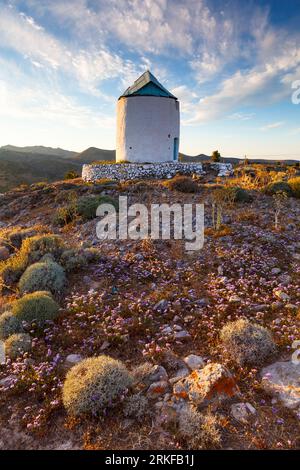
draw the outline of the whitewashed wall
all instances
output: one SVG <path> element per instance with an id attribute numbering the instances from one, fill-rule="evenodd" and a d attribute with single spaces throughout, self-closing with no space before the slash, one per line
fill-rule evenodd
<path id="1" fill-rule="evenodd" d="M 173 161 L 174 138 L 179 138 L 179 102 L 170 98 L 150 96 L 133 96 L 129 97 L 123 97 L 118 100 L 117 109 L 117 136 L 116 161 L 143 162 L 168 162 Z"/>

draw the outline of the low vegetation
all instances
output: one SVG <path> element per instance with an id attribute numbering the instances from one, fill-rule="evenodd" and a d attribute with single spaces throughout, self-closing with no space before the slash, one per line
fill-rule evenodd
<path id="1" fill-rule="evenodd" d="M 44 325 L 47 320 L 53 320 L 58 316 L 59 308 L 58 304 L 54 301 L 49 292 L 45 291 L 39 291 L 31 293 L 25 295 L 21 298 L 13 301 L 10 307 L 12 313 L 19 322 L 31 322 L 36 321 L 40 326 Z"/>
<path id="2" fill-rule="evenodd" d="M 14 334 L 10 336 L 9 337 L 5 342 L 5 353 L 9 358 L 14 360 L 15 359 L 19 356 L 21 356 L 25 353 L 30 351 L 31 347 L 31 338 L 29 334 L 25 333 L 20 333 L 18 334 Z"/>
<path id="3" fill-rule="evenodd" d="M 84 360 L 70 370 L 67 374 L 63 389 L 63 402 L 66 409 L 69 414 L 76 416 L 87 413 L 94 415 L 105 410 L 105 408 L 117 403 L 126 392 L 131 383 L 131 378 L 126 368 L 122 363 L 107 356 L 101 356 L 94 358 L 89 358 Z"/>
<path id="4" fill-rule="evenodd" d="M 299 168 L 280 165 L 250 165 L 246 162 L 230 177 L 215 178 L 216 170 L 199 177 L 187 177 L 188 191 L 165 188 L 180 176 L 167 181 L 143 180 L 112 184 L 103 182 L 85 183 L 79 179 L 24 187 L 0 197 L 0 268 L 2 293 L 0 297 L 0 338 L 6 350 L 6 362 L 0 367 L 1 440 L 6 448 L 25 448 L 142 449 L 299 449 L 298 412 L 286 406 L 278 391 L 282 386 L 266 388 L 262 379 L 263 368 L 280 363 L 285 373 L 284 396 L 298 392 L 288 373 L 300 325 L 299 268 L 300 245 L 299 202 L 297 195 Z M 182 204 L 196 202 L 205 204 L 205 243 L 200 251 L 186 252 L 183 240 L 146 240 L 99 241 L 96 236 L 96 202 L 118 199 L 125 192 L 130 202 Z M 282 182 L 292 188 L 292 196 L 277 190 L 271 196 L 264 191 L 268 185 Z M 53 216 L 71 207 L 73 212 L 58 225 L 53 223 Z"/>
<path id="5" fill-rule="evenodd" d="M 41 262 L 35 263 L 29 266 L 22 275 L 18 284 L 21 294 L 37 291 L 49 290 L 54 294 L 62 293 L 66 284 L 66 279 L 65 272 L 62 266 L 55 262 L 49 261 Z"/>
<path id="6" fill-rule="evenodd" d="M 220 336 L 221 340 L 226 350 L 232 358 L 235 361 L 242 366 L 245 365 L 261 365 L 275 353 L 276 349 L 270 333 L 267 329 L 259 325 L 243 319 L 238 320 L 227 324 L 221 329 Z"/>
<path id="7" fill-rule="evenodd" d="M 176 176 L 169 180 L 165 183 L 165 186 L 169 188 L 170 190 L 177 191 L 184 193 L 195 193 L 199 192 L 199 186 L 197 182 L 190 177 L 181 175 L 176 175 Z"/>

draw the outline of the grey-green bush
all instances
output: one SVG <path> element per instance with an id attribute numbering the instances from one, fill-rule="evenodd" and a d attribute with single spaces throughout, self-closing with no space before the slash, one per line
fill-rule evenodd
<path id="1" fill-rule="evenodd" d="M 20 355 L 31 350 L 31 338 L 29 334 L 23 333 L 19 333 L 21 334 L 14 334 L 9 337 L 5 342 L 5 353 L 9 358 L 14 359 Z"/>
<path id="2" fill-rule="evenodd" d="M 178 431 L 180 436 L 185 439 L 189 449 L 202 449 L 219 447 L 221 439 L 221 436 L 218 427 L 217 419 L 211 414 L 204 415 L 199 413 L 195 407 L 187 405 L 180 414 Z"/>
<path id="3" fill-rule="evenodd" d="M 265 328 L 259 325 L 240 318 L 239 320 L 227 324 L 221 329 L 220 336 L 221 340 L 225 348 L 234 361 L 242 366 L 247 365 L 261 365 L 271 356 L 275 353 L 276 347 L 269 331 Z"/>
<path id="4" fill-rule="evenodd" d="M 11 311 L 5 311 L 0 317 L 0 340 L 4 340 L 8 338 L 10 336 L 16 333 L 20 333 L 24 331 L 23 330 L 21 322 Z"/>
<path id="5" fill-rule="evenodd" d="M 61 264 L 63 265 L 66 270 L 66 271 L 70 271 L 82 268 L 83 267 L 87 264 L 87 260 L 86 257 L 75 249 L 64 250 L 60 259 Z"/>
<path id="6" fill-rule="evenodd" d="M 112 204 L 118 211 L 118 201 L 113 198 L 109 196 L 84 196 L 79 199 L 77 203 L 77 213 L 81 216 L 83 220 L 87 220 L 92 219 L 96 217 L 96 210 L 100 204 Z"/>
<path id="7" fill-rule="evenodd" d="M 139 421 L 140 420 L 151 413 L 150 410 L 149 403 L 148 399 L 144 395 L 136 394 L 127 398 L 124 404 L 123 413 L 125 417 L 128 417 L 133 418 Z"/>
<path id="8" fill-rule="evenodd" d="M 20 321 L 32 322 L 34 320 L 41 326 L 48 320 L 54 320 L 58 315 L 59 309 L 59 305 L 54 301 L 49 292 L 45 291 L 36 291 L 38 292 L 30 293 L 25 295 L 21 298 L 11 303 L 11 310 L 13 314 Z"/>
<path id="9" fill-rule="evenodd" d="M 237 186 L 238 187 L 231 187 L 227 188 L 232 191 L 233 191 L 233 198 L 234 202 L 243 202 L 248 203 L 253 201 L 253 198 L 249 192 L 245 189 Z"/>
<path id="10" fill-rule="evenodd" d="M 10 285 L 15 282 L 18 281 L 27 266 L 38 261 L 46 254 L 52 254 L 55 259 L 60 256 L 64 248 L 64 243 L 60 236 L 49 234 L 47 235 L 37 235 L 33 237 L 27 238 L 23 241 L 20 251 L 6 261 L 0 263 L 0 273 L 5 284 Z"/>
<path id="11" fill-rule="evenodd" d="M 279 181 L 277 182 L 273 182 L 266 186 L 264 190 L 267 195 L 271 195 L 272 196 L 280 192 L 280 193 L 284 193 L 289 197 L 293 196 L 293 191 L 291 187 L 287 182 L 283 181 Z"/>
<path id="12" fill-rule="evenodd" d="M 66 279 L 65 272 L 62 266 L 55 262 L 50 261 L 48 262 L 41 262 L 35 263 L 28 267 L 23 274 L 20 279 L 19 284 L 19 289 L 21 293 L 39 291 L 44 290 L 48 290 L 54 294 L 57 294 L 63 291 L 66 283 Z"/>
<path id="13" fill-rule="evenodd" d="M 68 414 L 75 416 L 87 413 L 90 414 L 96 414 L 107 407 L 113 405 L 115 400 L 117 400 L 132 384 L 130 375 L 123 363 L 104 355 L 86 359 L 71 368 L 67 375 L 63 388 L 63 402 Z"/>

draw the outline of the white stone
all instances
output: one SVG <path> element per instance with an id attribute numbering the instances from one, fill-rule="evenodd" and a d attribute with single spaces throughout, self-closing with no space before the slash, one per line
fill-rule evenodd
<path id="1" fill-rule="evenodd" d="M 276 267 L 272 269 L 271 272 L 272 275 L 277 275 L 281 273 L 281 269 Z"/>
<path id="2" fill-rule="evenodd" d="M 204 367 L 205 363 L 202 357 L 197 355 L 191 354 L 184 358 L 184 361 L 191 370 L 195 370 L 200 369 L 203 367 Z"/>
<path id="3" fill-rule="evenodd" d="M 66 362 L 70 364 L 76 364 L 82 361 L 83 358 L 82 357 L 80 354 L 71 354 L 66 357 Z"/>
<path id="4" fill-rule="evenodd" d="M 256 412 L 255 408 L 249 403 L 237 403 L 232 405 L 231 406 L 231 413 L 234 418 L 238 421 L 243 423 L 247 422 L 249 417 L 251 414 L 255 414 Z"/>
<path id="5" fill-rule="evenodd" d="M 295 365 L 292 361 L 286 362 L 279 362 L 274 363 L 271 365 L 262 369 L 261 374 L 262 380 L 261 385 L 264 390 L 280 400 L 285 407 L 292 409 L 298 409 L 300 412 L 300 363 Z"/>
<path id="6" fill-rule="evenodd" d="M 175 339 L 178 340 L 187 340 L 191 338 L 191 336 L 187 331 L 183 330 L 180 331 L 175 333 Z"/>
<path id="7" fill-rule="evenodd" d="M 11 375 L 9 376 L 8 376 L 0 380 L 0 386 L 7 387 L 15 378 L 15 376 Z"/>
<path id="8" fill-rule="evenodd" d="M 189 369 L 187 367 L 183 367 L 181 368 L 180 368 L 170 380 L 169 380 L 171 384 L 174 384 L 180 380 L 188 376 L 190 373 Z"/>

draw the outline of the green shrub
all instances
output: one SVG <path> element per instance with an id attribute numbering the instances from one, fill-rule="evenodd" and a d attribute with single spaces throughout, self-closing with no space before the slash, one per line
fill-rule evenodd
<path id="1" fill-rule="evenodd" d="M 144 418 L 146 416 L 150 414 L 149 402 L 147 398 L 147 397 L 144 396 L 139 394 L 135 394 L 127 398 L 124 404 L 123 412 L 125 417 L 133 418 L 139 421 L 140 420 Z"/>
<path id="2" fill-rule="evenodd" d="M 66 270 L 66 271 L 70 271 L 79 269 L 83 267 L 87 264 L 87 260 L 85 256 L 84 255 L 79 253 L 78 250 L 74 249 L 64 250 L 60 259 L 61 264 L 63 265 Z"/>
<path id="3" fill-rule="evenodd" d="M 57 225 L 62 227 L 75 220 L 77 215 L 75 206 L 70 205 L 69 206 L 59 207 L 56 211 L 52 221 L 54 225 Z"/>
<path id="4" fill-rule="evenodd" d="M 213 151 L 211 158 L 212 162 L 217 162 L 217 163 L 221 161 L 221 155 L 219 151 L 218 150 L 214 150 L 216 151 Z"/>
<path id="5" fill-rule="evenodd" d="M 293 194 L 296 198 L 300 198 L 300 176 L 296 177 L 295 177 L 288 180 L 288 183 L 292 190 Z"/>
<path id="6" fill-rule="evenodd" d="M 11 303 L 11 310 L 13 314 L 20 321 L 31 322 L 35 320 L 38 324 L 42 326 L 47 320 L 53 320 L 58 316 L 59 308 L 58 304 L 53 300 L 50 293 L 46 291 L 39 291 L 24 295 L 23 297 Z"/>
<path id="7" fill-rule="evenodd" d="M 101 256 L 101 254 L 99 250 L 95 248 L 91 247 L 92 248 L 85 248 L 83 251 L 83 255 L 88 263 L 91 262 L 98 261 Z"/>
<path id="8" fill-rule="evenodd" d="M 293 192 L 291 187 L 288 182 L 281 181 L 277 181 L 279 182 L 273 182 L 266 186 L 264 190 L 266 194 L 272 196 L 280 192 L 280 193 L 284 193 L 289 197 L 293 196 Z"/>
<path id="9" fill-rule="evenodd" d="M 74 170 L 69 170 L 69 171 L 65 173 L 64 178 L 64 180 L 74 179 L 79 177 L 80 175 Z"/>
<path id="10" fill-rule="evenodd" d="M 44 227 L 40 226 L 36 226 L 28 228 L 15 227 L 11 229 L 6 229 L 2 231 L 0 236 L 2 244 L 11 248 L 16 249 L 20 249 L 23 241 L 27 238 L 32 237 L 45 232 Z"/>
<path id="11" fill-rule="evenodd" d="M 81 216 L 83 220 L 88 220 L 92 219 L 96 217 L 96 210 L 100 204 L 112 204 L 118 211 L 118 202 L 110 196 L 84 196 L 78 200 L 77 205 L 77 213 Z"/>
<path id="12" fill-rule="evenodd" d="M 103 355 L 103 356 L 85 359 L 75 366 L 68 372 L 63 388 L 63 402 L 68 414 L 76 416 L 85 413 L 95 414 L 109 406 L 122 395 L 131 384 L 131 378 L 125 366 L 119 361 Z"/>
<path id="13" fill-rule="evenodd" d="M 3 313 L 0 317 L 0 340 L 4 340 L 8 338 L 10 336 L 16 333 L 20 333 L 24 331 L 23 330 L 21 322 L 11 311 L 8 311 Z"/>
<path id="14" fill-rule="evenodd" d="M 20 355 L 31 350 L 31 338 L 29 334 L 23 333 L 19 333 L 21 334 L 14 334 L 8 338 L 5 342 L 5 353 L 9 358 L 14 359 Z"/>
<path id="15" fill-rule="evenodd" d="M 47 235 L 38 235 L 25 239 L 22 243 L 20 251 L 15 255 L 10 257 L 7 261 L 0 263 L 0 273 L 5 284 L 10 285 L 18 280 L 29 264 L 39 261 L 43 255 L 50 253 L 56 258 L 60 256 L 64 248 L 64 243 L 60 236 L 49 234 Z"/>
<path id="16" fill-rule="evenodd" d="M 221 437 L 218 427 L 217 419 L 211 414 L 204 415 L 199 413 L 195 407 L 187 405 L 180 413 L 178 430 L 181 437 L 185 439 L 189 449 L 205 449 L 211 447 L 217 447 L 220 445 Z"/>
<path id="17" fill-rule="evenodd" d="M 233 360 L 242 366 L 247 365 L 261 365 L 271 356 L 275 353 L 276 348 L 269 331 L 265 328 L 257 324 L 252 323 L 244 319 L 240 319 L 229 323 L 222 328 L 220 335 L 221 341 Z"/>
<path id="18" fill-rule="evenodd" d="M 237 186 L 232 186 L 234 187 L 227 187 L 223 189 L 226 191 L 232 191 L 232 197 L 234 202 L 243 202 L 248 203 L 253 201 L 253 198 L 249 192 L 245 189 Z"/>
<path id="19" fill-rule="evenodd" d="M 196 181 L 194 181 L 191 177 L 180 175 L 176 175 L 176 176 L 165 183 L 165 187 L 166 185 L 170 190 L 174 190 L 179 191 L 185 193 L 195 193 L 199 191 L 199 187 Z"/>
<path id="20" fill-rule="evenodd" d="M 55 225 L 63 226 L 75 220 L 79 216 L 85 221 L 92 219 L 96 217 L 96 213 L 97 207 L 101 204 L 107 203 L 112 204 L 118 211 L 118 202 L 110 196 L 96 196 L 88 195 L 90 196 L 85 196 L 78 199 L 65 206 L 58 208 L 54 216 L 53 221 Z"/>
<path id="21" fill-rule="evenodd" d="M 55 262 L 48 261 L 46 262 L 41 262 L 35 263 L 29 266 L 22 275 L 19 282 L 19 289 L 21 293 L 48 290 L 54 294 L 57 294 L 63 291 L 66 283 L 66 279 L 65 272 L 62 266 Z"/>

